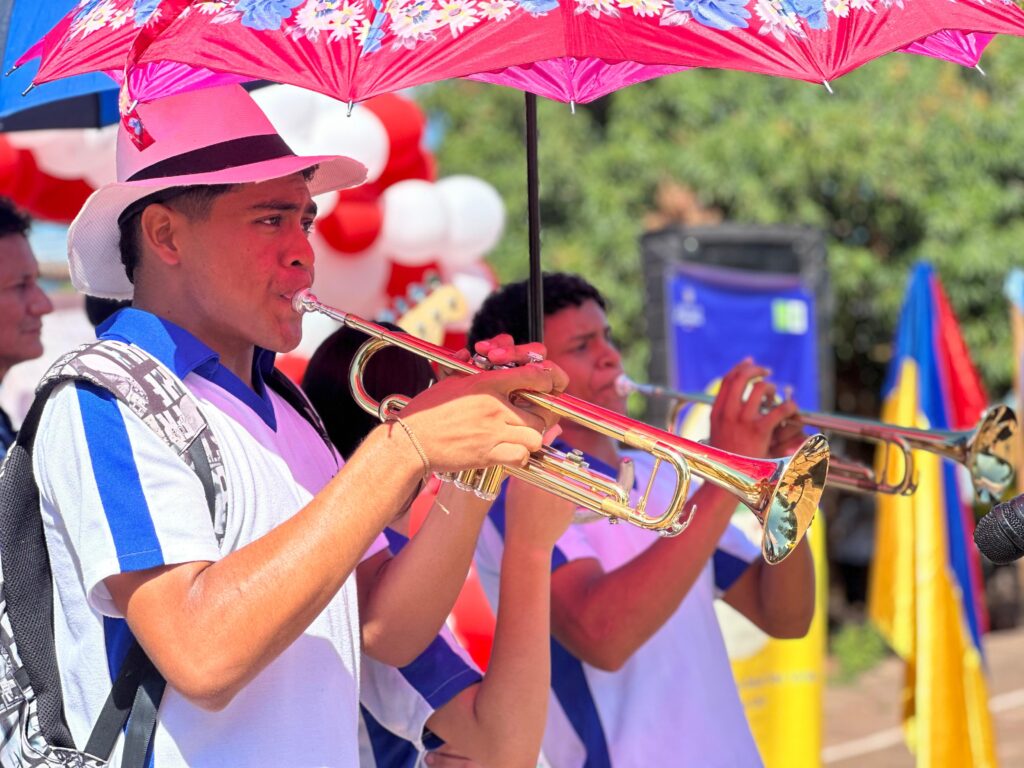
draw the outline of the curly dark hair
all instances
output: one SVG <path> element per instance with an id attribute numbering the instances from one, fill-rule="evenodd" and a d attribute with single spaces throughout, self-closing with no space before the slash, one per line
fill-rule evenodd
<path id="1" fill-rule="evenodd" d="M 527 280 L 506 285 L 488 297 L 474 317 L 468 336 L 468 346 L 471 350 L 477 342 L 504 333 L 509 333 L 517 344 L 529 342 L 527 310 Z M 544 316 L 548 317 L 568 307 L 579 307 L 589 300 L 595 301 L 603 310 L 607 310 L 607 302 L 597 289 L 583 278 L 569 273 L 544 273 L 543 278 Z"/>
<path id="2" fill-rule="evenodd" d="M 31 220 L 27 215 L 17 208 L 13 202 L 8 198 L 4 197 L 0 197 L 0 237 L 5 237 L 11 235 L 18 235 L 27 236 L 29 230 L 31 225 Z"/>

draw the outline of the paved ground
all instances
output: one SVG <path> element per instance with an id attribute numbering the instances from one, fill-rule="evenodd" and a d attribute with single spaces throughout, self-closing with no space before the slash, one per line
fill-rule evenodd
<path id="1" fill-rule="evenodd" d="M 913 768 L 914 760 L 904 745 L 899 727 L 900 703 L 903 671 L 901 662 L 892 657 L 847 686 L 832 685 L 827 689 L 825 704 L 826 719 L 823 764 L 829 768 L 853 768 L 868 765 L 872 768 Z M 989 673 L 990 706 L 994 716 L 999 758 L 1002 767 L 1024 766 L 1024 629 L 992 633 L 986 637 L 985 647 Z"/>

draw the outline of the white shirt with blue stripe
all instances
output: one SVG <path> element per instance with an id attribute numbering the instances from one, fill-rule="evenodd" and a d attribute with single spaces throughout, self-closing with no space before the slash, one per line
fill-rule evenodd
<path id="1" fill-rule="evenodd" d="M 360 741 L 360 768 L 419 768 L 428 751 L 439 748 L 444 742 L 427 730 L 426 723 L 436 710 L 444 706 L 465 689 L 481 681 L 483 677 L 467 653 L 445 626 L 429 647 L 407 666 L 399 668 L 383 664 L 364 655 L 362 666 Z M 389 529 L 385 531 L 390 549 L 394 555 L 408 542 L 407 538 Z"/>
<path id="2" fill-rule="evenodd" d="M 337 471 L 341 463 L 308 422 L 262 382 L 274 355 L 259 350 L 254 361 L 255 392 L 220 364 L 216 354 L 184 330 L 149 313 L 126 308 L 100 328 L 101 336 L 138 344 L 182 379 L 197 401 L 224 455 L 227 491 L 227 529 L 218 545 L 203 488 L 196 474 L 141 421 L 110 394 L 83 383 L 64 384 L 55 393 L 44 411 L 33 456 L 55 585 L 55 638 L 69 726 L 79 747 L 87 740 L 131 639 L 127 625 L 115 607 L 103 580 L 119 573 L 195 561 L 214 561 L 262 536 L 304 507 Z M 305 632 L 251 681 L 222 712 L 200 710 L 168 685 L 161 707 L 151 763 L 159 768 L 183 766 L 358 766 L 359 624 L 355 581 L 352 576 Z"/>
<path id="3" fill-rule="evenodd" d="M 762 764 L 740 700 L 713 605 L 715 598 L 730 588 L 760 552 L 739 529 L 731 525 L 723 535 L 714 554 L 675 613 L 633 655 L 618 672 L 607 672 L 580 661 L 552 639 L 552 693 L 542 753 L 552 768 L 634 768 L 638 766 L 671 766 L 675 768 L 755 768 Z M 570 561 L 595 557 L 607 573 L 635 558 L 658 540 L 658 534 L 626 524 L 612 526 L 603 517 L 590 522 L 573 524 L 558 542 L 552 559 L 553 570 Z M 477 546 L 476 559 L 479 576 L 492 607 L 496 608 L 504 530 L 504 494 L 494 503 Z M 636 463 L 636 487 L 645 489 L 654 463 L 649 454 L 628 451 L 623 453 Z M 658 474 L 651 509 L 661 509 L 675 479 L 663 470 Z M 589 455 L 590 466 L 613 477 L 618 473 Z"/>

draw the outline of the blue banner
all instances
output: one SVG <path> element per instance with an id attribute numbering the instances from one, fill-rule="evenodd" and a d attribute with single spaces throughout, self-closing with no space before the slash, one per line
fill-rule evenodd
<path id="1" fill-rule="evenodd" d="M 669 371 L 671 387 L 687 392 L 704 391 L 743 358 L 748 356 L 772 370 L 771 378 L 782 396 L 784 387 L 791 387 L 794 398 L 802 410 L 817 410 L 820 397 L 814 296 L 795 275 L 777 275 L 681 264 L 665 285 L 669 319 Z"/>

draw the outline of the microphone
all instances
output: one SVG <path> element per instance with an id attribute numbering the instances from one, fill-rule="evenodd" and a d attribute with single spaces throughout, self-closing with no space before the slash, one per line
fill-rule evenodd
<path id="1" fill-rule="evenodd" d="M 992 562 L 1000 565 L 1010 563 L 1024 556 L 1024 493 L 1007 501 L 995 505 L 977 524 L 974 534 L 974 540 L 979 550 Z"/>

